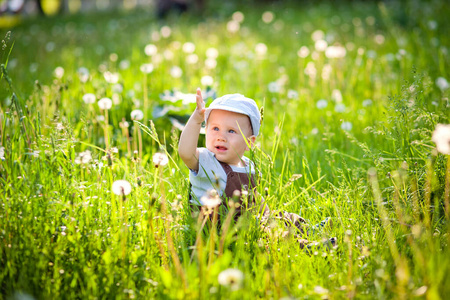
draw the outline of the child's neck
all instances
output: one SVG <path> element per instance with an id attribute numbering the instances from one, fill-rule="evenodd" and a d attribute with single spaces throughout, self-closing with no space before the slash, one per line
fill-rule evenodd
<path id="1" fill-rule="evenodd" d="M 228 165 L 238 167 L 246 167 L 247 165 L 243 159 L 240 159 L 238 163 L 236 164 L 231 164 L 227 163 Z"/>

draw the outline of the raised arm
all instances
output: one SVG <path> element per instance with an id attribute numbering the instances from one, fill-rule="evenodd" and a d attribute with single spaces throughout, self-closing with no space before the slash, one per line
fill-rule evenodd
<path id="1" fill-rule="evenodd" d="M 198 161 L 198 155 L 199 157 L 197 146 L 202 122 L 204 121 L 205 108 L 205 104 L 202 97 L 200 88 L 198 88 L 196 97 L 197 105 L 196 109 L 191 116 L 181 134 L 178 147 L 179 156 L 183 161 L 189 169 L 193 170 L 198 171 L 199 166 Z"/>

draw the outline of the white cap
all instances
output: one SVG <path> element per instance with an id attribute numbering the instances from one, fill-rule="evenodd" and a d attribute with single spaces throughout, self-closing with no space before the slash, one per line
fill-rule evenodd
<path id="1" fill-rule="evenodd" d="M 205 113 L 205 122 L 207 122 L 210 112 L 215 109 L 223 110 L 238 113 L 246 115 L 250 118 L 251 124 L 253 131 L 253 135 L 257 136 L 259 133 L 261 120 L 261 116 L 258 108 L 255 101 L 240 94 L 229 94 L 218 98 L 214 100 L 206 110 Z"/>

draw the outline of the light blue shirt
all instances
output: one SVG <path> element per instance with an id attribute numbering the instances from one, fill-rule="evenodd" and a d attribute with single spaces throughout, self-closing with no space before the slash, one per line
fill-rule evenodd
<path id="1" fill-rule="evenodd" d="M 201 206 L 201 197 L 205 196 L 207 192 L 212 189 L 215 189 L 221 197 L 224 192 L 226 187 L 227 179 L 226 173 L 220 163 L 215 157 L 214 153 L 205 148 L 198 148 L 199 152 L 199 170 L 196 172 L 190 169 L 189 175 L 189 179 L 192 185 L 191 194 L 191 202 Z M 253 162 L 243 155 L 242 159 L 245 163 L 245 167 L 242 167 L 230 165 L 230 166 L 234 172 L 255 174 L 255 168 Z M 218 188 L 216 183 L 216 182 L 218 182 Z"/>

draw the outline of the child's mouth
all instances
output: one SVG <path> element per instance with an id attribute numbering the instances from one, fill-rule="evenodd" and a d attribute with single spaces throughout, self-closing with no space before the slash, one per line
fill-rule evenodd
<path id="1" fill-rule="evenodd" d="M 228 149 L 226 147 L 222 146 L 216 146 L 216 149 L 219 151 L 225 151 Z"/>

